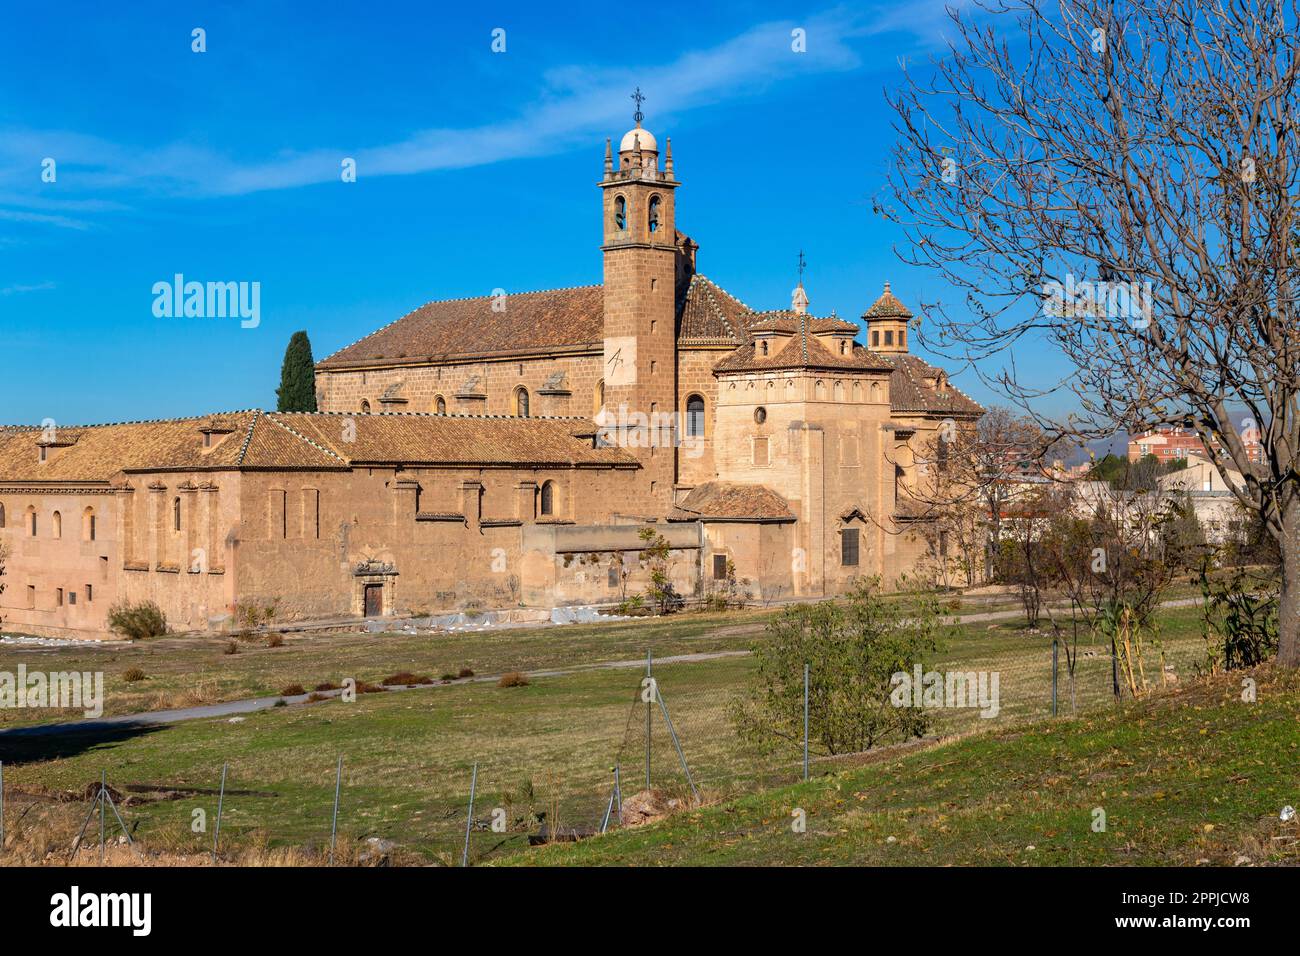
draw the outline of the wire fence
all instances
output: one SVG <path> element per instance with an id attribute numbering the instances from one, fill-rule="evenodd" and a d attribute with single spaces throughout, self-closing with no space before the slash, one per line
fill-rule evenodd
<path id="1" fill-rule="evenodd" d="M 578 723 L 567 708 L 541 705 L 522 711 L 518 725 L 501 725 L 499 713 L 470 707 L 445 732 L 448 748 L 460 741 L 454 759 L 427 752 L 412 760 L 375 761 L 376 754 L 331 753 L 328 742 L 304 741 L 292 781 L 258 782 L 266 767 L 248 755 L 235 755 L 174 785 L 114 784 L 129 768 L 112 769 L 69 799 L 26 793 L 6 781 L 6 767 L 0 762 L 0 865 L 15 861 L 96 863 L 106 847 L 123 850 L 117 862 L 128 863 L 143 854 L 172 854 L 196 863 L 247 862 L 251 852 L 273 857 L 276 848 L 295 848 L 290 862 L 348 864 L 430 862 L 452 866 L 481 864 L 531 844 L 582 839 L 765 787 L 790 783 L 836 766 L 847 757 L 828 738 L 822 716 L 829 688 L 811 661 L 791 707 L 758 731 L 738 718 L 744 687 L 695 662 L 657 662 L 648 656 L 644 670 L 623 669 L 579 703 L 590 716 Z M 1015 641 L 970 639 L 907 675 L 913 685 L 902 705 L 917 705 L 926 717 L 925 736 L 948 736 L 1064 714 L 1085 713 L 1190 677 L 1203 646 L 1193 640 L 1114 655 L 1109 641 L 1084 641 L 1076 648 L 1029 631 Z M 381 737 L 376 745 L 402 753 L 402 739 Z M 527 726 L 531 742 L 523 754 L 513 738 Z"/>

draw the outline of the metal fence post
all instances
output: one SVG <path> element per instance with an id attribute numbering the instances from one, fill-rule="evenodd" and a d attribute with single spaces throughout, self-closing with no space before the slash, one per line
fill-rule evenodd
<path id="1" fill-rule="evenodd" d="M 331 834 L 331 842 L 329 858 L 329 865 L 333 866 L 335 854 L 339 802 L 341 786 L 341 771 L 343 759 L 341 755 L 339 755 L 336 773 L 336 788 L 334 800 Z"/>
<path id="2" fill-rule="evenodd" d="M 652 724 L 652 710 L 653 702 L 657 692 L 652 683 L 647 683 L 647 687 L 650 691 L 646 706 L 646 746 L 645 785 L 647 790 L 651 790 L 651 746 Z M 646 674 L 648 682 L 653 682 L 652 667 L 652 652 L 647 650 L 647 669 Z"/>
<path id="3" fill-rule="evenodd" d="M 1059 640 L 1054 638 L 1052 644 L 1052 668 L 1051 691 L 1051 715 L 1055 717 L 1058 713 L 1058 680 L 1059 668 L 1058 664 Z"/>
<path id="4" fill-rule="evenodd" d="M 803 705 L 803 778 L 806 783 L 809 779 L 809 684 L 810 666 L 805 662 L 804 672 Z"/>
<path id="5" fill-rule="evenodd" d="M 215 826 L 214 839 L 212 854 L 212 861 L 215 866 L 217 861 L 218 847 L 222 816 L 224 799 L 224 790 L 226 782 L 228 764 L 223 763 L 223 767 L 219 795 L 219 802 Z"/>
<path id="6" fill-rule="evenodd" d="M 467 867 L 471 829 L 473 820 L 473 810 L 475 798 L 477 773 L 477 761 L 473 766 L 469 803 L 462 860 L 462 867 Z M 551 821 L 551 830 L 554 831 L 554 821 Z"/>
<path id="7" fill-rule="evenodd" d="M 698 791 L 695 786 L 689 768 L 663 697 L 656 685 L 655 691 L 665 722 L 666 726 L 693 795 L 698 804 L 699 798 Z"/>
<path id="8" fill-rule="evenodd" d="M 101 770 L 101 785 L 98 796 L 100 820 L 100 864 L 103 865 L 105 852 L 106 828 L 106 817 L 104 804 L 104 800 L 106 793 L 106 770 Z"/>

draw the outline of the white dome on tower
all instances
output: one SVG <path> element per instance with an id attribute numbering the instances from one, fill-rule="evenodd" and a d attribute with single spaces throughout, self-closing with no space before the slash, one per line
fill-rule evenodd
<path id="1" fill-rule="evenodd" d="M 656 138 L 647 130 L 642 128 L 638 125 L 623 136 L 619 150 L 621 152 L 630 152 L 636 150 L 638 139 L 641 151 L 658 152 Z"/>

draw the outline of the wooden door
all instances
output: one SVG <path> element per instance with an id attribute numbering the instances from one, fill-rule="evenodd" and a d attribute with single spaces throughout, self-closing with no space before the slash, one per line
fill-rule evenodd
<path id="1" fill-rule="evenodd" d="M 364 613 L 366 617 L 377 617 L 382 616 L 383 610 L 382 594 L 383 590 L 383 584 L 367 584 L 364 588 Z"/>

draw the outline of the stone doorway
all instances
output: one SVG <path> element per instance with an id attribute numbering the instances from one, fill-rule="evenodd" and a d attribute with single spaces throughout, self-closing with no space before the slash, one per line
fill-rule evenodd
<path id="1" fill-rule="evenodd" d="M 364 589 L 364 616 L 368 618 L 383 616 L 383 584 L 365 584 Z"/>

